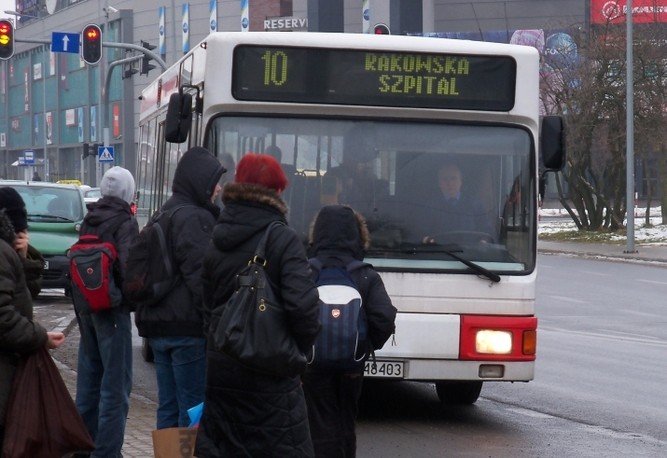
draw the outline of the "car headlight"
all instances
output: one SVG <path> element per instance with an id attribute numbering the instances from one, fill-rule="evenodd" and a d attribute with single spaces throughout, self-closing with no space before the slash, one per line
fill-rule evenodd
<path id="1" fill-rule="evenodd" d="M 512 351 L 512 333 L 508 331 L 490 330 L 480 330 L 476 332 L 475 347 L 477 353 L 488 354 L 510 354 Z"/>
<path id="2" fill-rule="evenodd" d="M 81 225 L 82 224 L 78 223 L 74 225 L 76 226 L 74 227 L 76 232 L 80 232 L 81 226 Z"/>

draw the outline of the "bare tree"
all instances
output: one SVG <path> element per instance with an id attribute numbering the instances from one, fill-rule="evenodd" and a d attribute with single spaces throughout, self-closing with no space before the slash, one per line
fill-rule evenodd
<path id="1" fill-rule="evenodd" d="M 562 114 L 566 120 L 568 158 L 565 170 L 557 176 L 556 183 L 561 203 L 580 230 L 617 230 L 623 226 L 626 209 L 626 102 L 625 28 L 614 25 L 609 25 L 591 31 L 588 35 L 582 31 L 573 34 L 575 50 L 565 48 L 558 51 L 562 54 L 545 61 L 541 75 L 542 110 L 548 114 Z M 634 50 L 635 99 L 634 110 L 635 147 L 638 159 L 650 166 L 660 146 L 664 157 L 666 111 L 665 96 L 667 77 L 667 48 L 664 31 L 651 27 L 636 28 Z M 660 180 L 663 184 L 667 181 L 667 162 L 663 159 Z M 655 164 L 645 169 L 651 172 L 659 166 Z M 667 206 L 663 206 L 663 216 L 667 211 Z M 563 184 L 567 183 L 567 194 Z"/>

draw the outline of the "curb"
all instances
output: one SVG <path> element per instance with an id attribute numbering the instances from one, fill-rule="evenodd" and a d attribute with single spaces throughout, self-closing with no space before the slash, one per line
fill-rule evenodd
<path id="1" fill-rule="evenodd" d="M 552 249 L 543 249 L 538 249 L 538 254 L 567 256 L 595 260 L 599 260 L 615 262 L 622 262 L 636 264 L 652 265 L 658 267 L 667 267 L 667 260 L 655 258 L 643 258 L 630 255 L 625 256 L 621 255 L 608 255 L 591 252 L 576 252 L 564 250 Z"/>

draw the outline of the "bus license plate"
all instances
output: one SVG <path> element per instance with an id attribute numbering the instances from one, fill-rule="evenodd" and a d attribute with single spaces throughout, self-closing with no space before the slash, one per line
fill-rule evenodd
<path id="1" fill-rule="evenodd" d="M 374 363 L 371 359 L 365 362 L 364 375 L 367 377 L 375 377 L 398 378 L 404 378 L 404 363 L 402 362 L 378 361 Z"/>

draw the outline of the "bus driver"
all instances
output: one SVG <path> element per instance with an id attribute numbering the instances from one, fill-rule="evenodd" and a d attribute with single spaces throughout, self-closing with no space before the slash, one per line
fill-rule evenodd
<path id="1" fill-rule="evenodd" d="M 426 233 L 421 242 L 426 244 L 441 243 L 458 233 L 455 241 L 459 241 L 463 232 L 470 233 L 470 237 L 465 237 L 465 241 L 479 236 L 477 241 L 492 241 L 493 233 L 481 200 L 473 196 L 462 193 L 462 186 L 463 182 L 461 170 L 455 162 L 446 162 L 438 169 L 438 189 L 434 192 L 435 198 L 425 206 L 427 213 L 423 219 Z"/>

